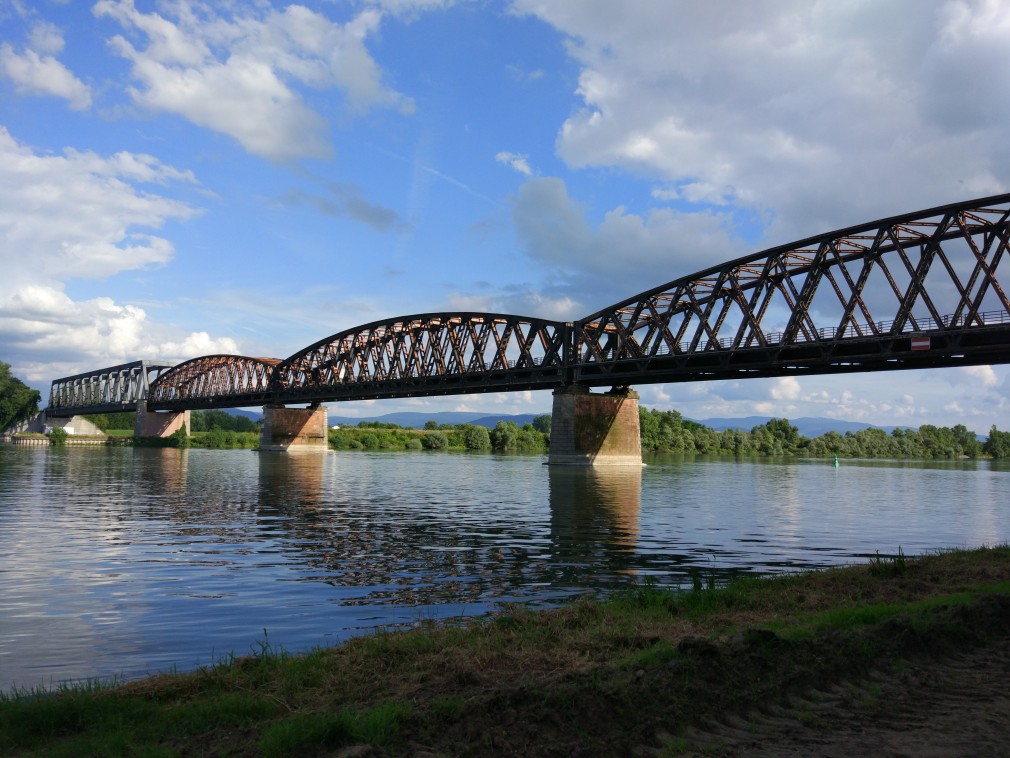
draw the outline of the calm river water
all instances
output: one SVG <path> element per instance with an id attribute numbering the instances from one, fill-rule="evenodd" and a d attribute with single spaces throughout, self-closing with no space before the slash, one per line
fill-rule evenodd
<path id="1" fill-rule="evenodd" d="M 1010 541 L 1010 470 L 986 463 L 907 463 L 798 461 L 774 462 L 655 458 L 642 470 L 595 471 L 544 466 L 544 458 L 436 453 L 337 453 L 284 455 L 237 451 L 113 448 L 26 449 L 0 445 L 0 690 L 95 677 L 136 677 L 163 670 L 187 670 L 269 645 L 292 652 L 342 640 L 378 626 L 411 624 L 426 619 L 481 614 L 506 601 L 549 605 L 584 592 L 603 592 L 652 578 L 663 585 L 689 585 L 692 570 L 721 581 L 736 573 L 765 573 L 857 562 L 873 554 L 916 553 L 948 546 L 972 546 Z"/>

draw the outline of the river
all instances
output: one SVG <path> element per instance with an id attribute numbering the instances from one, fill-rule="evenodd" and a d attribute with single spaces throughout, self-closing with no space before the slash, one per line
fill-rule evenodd
<path id="1" fill-rule="evenodd" d="M 1010 542 L 1010 469 L 990 462 L 911 462 L 759 460 L 648 458 L 644 469 L 590 470 L 544 466 L 544 457 L 414 452 L 269 454 L 246 451 L 109 448 L 18 448 L 0 444 L 0 690 L 22 689 L 92 678 L 134 678 L 161 671 L 184 671 L 268 647 L 293 652 L 334 643 L 381 626 L 401 627 L 427 620 L 484 614 L 509 601 L 548 606 L 582 593 L 603 593 L 650 579 L 661 585 L 689 586 L 695 577 L 722 583 L 732 575 L 774 573 L 864 561 L 870 556 Z"/>

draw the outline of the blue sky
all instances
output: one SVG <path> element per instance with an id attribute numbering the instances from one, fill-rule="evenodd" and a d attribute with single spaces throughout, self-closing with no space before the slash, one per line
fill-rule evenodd
<path id="1" fill-rule="evenodd" d="M 45 395 L 53 378 L 136 359 L 181 360 L 215 352 L 284 358 L 328 335 L 373 320 L 429 311 L 482 310 L 573 319 L 703 267 L 813 234 L 908 211 L 1009 191 L 1010 9 L 997 0 L 691 2 L 579 0 L 306 2 L 0 1 L 0 359 Z M 880 424 L 966 424 L 975 430 L 1010 429 L 1009 370 L 994 368 L 639 386 L 644 404 L 699 418 L 752 415 L 827 416 Z M 370 415 L 401 410 L 550 411 L 549 392 L 346 403 L 339 415 Z"/>

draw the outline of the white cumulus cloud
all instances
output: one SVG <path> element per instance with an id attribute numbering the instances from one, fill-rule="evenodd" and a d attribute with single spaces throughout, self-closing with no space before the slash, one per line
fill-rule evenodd
<path id="1" fill-rule="evenodd" d="M 646 289 L 717 263 L 737 257 L 747 251 L 743 241 L 733 236 L 726 215 L 709 211 L 685 213 L 659 207 L 644 215 L 633 213 L 620 206 L 609 211 L 595 228 L 587 219 L 587 210 L 569 194 L 566 182 L 553 176 L 528 180 L 521 186 L 513 201 L 513 223 L 520 241 L 530 256 L 554 270 L 559 292 L 593 311 Z"/>
<path id="2" fill-rule="evenodd" d="M 278 161 L 302 157 L 324 157 L 330 154 L 326 120 L 307 103 L 300 87 L 343 91 L 349 111 L 360 112 L 374 106 L 398 107 L 405 112 L 413 111 L 413 102 L 384 85 L 382 73 L 364 45 L 366 38 L 377 31 L 383 14 L 377 9 L 365 9 L 345 24 L 336 23 L 321 14 L 300 5 L 291 5 L 280 11 L 252 6 L 216 7 L 183 1 L 165 7 L 164 12 L 141 13 L 131 0 L 100 0 L 94 7 L 94 14 L 120 22 L 125 31 L 111 40 L 113 50 L 131 62 L 135 86 L 129 91 L 136 102 L 149 109 L 179 114 L 195 124 L 232 136 L 250 153 Z"/>
<path id="3" fill-rule="evenodd" d="M 1000 380 L 996 373 L 991 366 L 984 365 L 978 366 L 970 366 L 961 368 L 960 373 L 968 378 L 969 382 L 987 388 L 993 388 L 1000 384 Z"/>
<path id="4" fill-rule="evenodd" d="M 31 31 L 28 47 L 19 53 L 8 41 L 0 45 L 0 72 L 12 81 L 19 92 L 59 97 L 66 100 L 72 109 L 81 110 L 89 108 L 92 102 L 91 90 L 54 56 L 63 51 L 64 41 L 59 28 L 49 23 L 39 23 Z"/>
<path id="5" fill-rule="evenodd" d="M 893 2 L 811 3 L 806 0 L 760 0 L 732 5 L 674 0 L 630 0 L 624 3 L 572 3 L 565 0 L 513 0 L 514 12 L 537 16 L 566 35 L 568 52 L 580 68 L 577 93 L 582 105 L 558 128 L 558 153 L 573 168 L 613 167 L 656 179 L 664 196 L 701 203 L 732 204 L 768 213 L 776 242 L 920 208 L 1006 190 L 1010 161 L 1003 133 L 1010 118 L 1010 78 L 1004 75 L 1010 38 L 1010 14 L 1001 0 L 897 0 Z"/>
<path id="6" fill-rule="evenodd" d="M 797 400 L 801 395 L 801 386 L 799 381 L 794 377 L 780 377 L 773 380 L 769 391 L 772 398 L 776 400 Z"/>
<path id="7" fill-rule="evenodd" d="M 40 279 L 100 278 L 128 270 L 163 264 L 171 258 L 173 250 L 170 241 L 151 232 L 171 220 L 185 220 L 198 211 L 182 202 L 140 190 L 134 182 L 196 182 L 192 175 L 164 165 L 150 156 L 123 154 L 104 156 L 67 149 L 63 155 L 41 154 L 17 142 L 7 130 L 0 126 L 0 226 L 4 231 L 4 252 L 5 275 L 0 283 L 0 295 L 9 294 L 24 282 Z"/>
<path id="8" fill-rule="evenodd" d="M 4 231 L 0 260 L 0 341 L 4 351 L 3 360 L 30 381 L 42 381 L 63 375 L 142 358 L 186 358 L 209 352 L 238 352 L 235 340 L 198 333 L 188 335 L 166 325 L 151 322 L 142 306 L 102 297 L 74 301 L 64 286 L 76 279 L 100 279 L 125 272 L 168 264 L 174 254 L 173 244 L 155 231 L 164 224 L 188 220 L 199 212 L 189 204 L 154 193 L 143 185 L 197 185 L 192 173 L 166 165 L 151 156 L 125 153 L 108 156 L 68 149 L 61 155 L 44 154 L 16 141 L 8 131 L 0 127 L 0 229 Z"/>
<path id="9" fill-rule="evenodd" d="M 495 157 L 497 162 L 509 166 L 516 171 L 527 176 L 532 176 L 533 172 L 529 164 L 528 156 L 506 151 L 499 151 Z"/>

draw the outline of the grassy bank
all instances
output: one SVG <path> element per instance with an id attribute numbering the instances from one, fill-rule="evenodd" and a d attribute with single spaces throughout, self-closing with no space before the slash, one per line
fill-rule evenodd
<path id="1" fill-rule="evenodd" d="M 740 579 L 726 587 L 673 593 L 647 586 L 602 602 L 582 600 L 554 612 L 508 608 L 495 617 L 449 626 L 431 624 L 411 632 L 380 632 L 303 655 L 288 655 L 264 642 L 259 655 L 232 659 L 191 674 L 159 676 L 113 688 L 77 688 L 46 694 L 21 692 L 0 699 L 0 753 L 70 755 L 275 755 L 340 754 L 351 755 L 620 754 L 671 755 L 698 749 L 691 734 L 715 715 L 746 712 L 757 705 L 781 701 L 788 693 L 850 679 L 869 671 L 986 645 L 1010 629 L 1010 546 L 913 557 L 889 556 L 861 566 L 769 579 Z"/>

